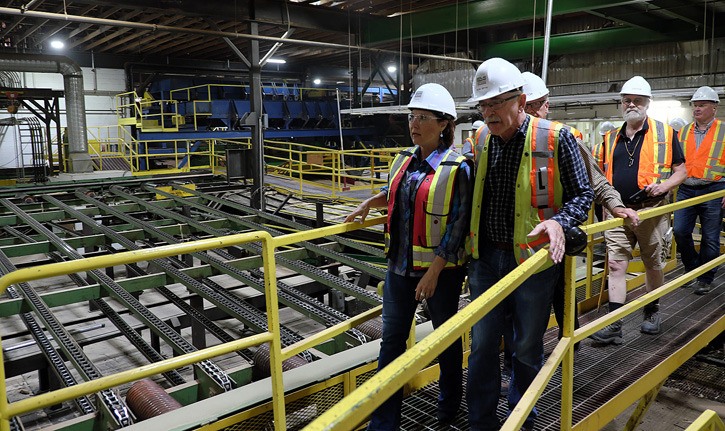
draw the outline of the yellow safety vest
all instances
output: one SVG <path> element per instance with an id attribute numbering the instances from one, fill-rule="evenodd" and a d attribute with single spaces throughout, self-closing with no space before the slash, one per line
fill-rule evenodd
<path id="1" fill-rule="evenodd" d="M 542 235 L 532 238 L 526 237 L 541 221 L 551 218 L 562 205 L 562 188 L 558 168 L 558 152 L 559 134 L 563 124 L 530 116 L 516 183 L 514 234 L 514 252 L 520 264 L 548 243 L 548 236 Z M 478 258 L 479 254 L 478 248 L 480 239 L 479 233 L 483 194 L 488 166 L 488 152 L 491 135 L 486 127 L 478 130 L 486 129 L 486 134 L 477 133 L 476 154 L 480 156 L 475 160 L 476 178 L 474 189 L 471 222 L 470 245 L 473 258 Z M 540 270 L 548 268 L 552 262 L 548 262 Z"/>

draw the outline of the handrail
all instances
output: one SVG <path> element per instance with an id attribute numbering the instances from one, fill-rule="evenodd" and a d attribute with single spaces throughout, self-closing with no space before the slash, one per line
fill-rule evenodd
<path id="1" fill-rule="evenodd" d="M 522 274 L 527 277 L 543 264 L 548 255 L 548 251 L 540 250 L 428 336 L 384 368 L 332 408 L 326 411 L 304 429 L 308 431 L 349 429 L 352 423 L 371 414 L 380 404 L 401 387 L 434 358 L 471 327 L 523 281 Z M 573 371 L 574 345 L 605 326 L 637 310 L 680 287 L 686 282 L 725 262 L 725 254 L 712 261 L 667 283 L 655 290 L 631 301 L 616 311 L 609 313 L 577 330 L 573 331 L 574 291 L 572 287 L 573 259 L 567 256 L 567 288 L 565 294 L 565 303 L 563 336 L 538 374 L 504 424 L 501 430 L 517 430 L 522 426 L 559 365 L 562 364 L 562 395 L 561 430 L 572 430 L 571 402 L 573 395 Z M 725 196 L 725 190 L 640 212 L 640 221 L 670 213 L 675 210 Z M 623 219 L 617 218 L 581 227 L 589 235 L 625 224 Z M 658 371 L 670 369 L 662 366 Z"/>
<path id="2" fill-rule="evenodd" d="M 313 238 L 339 234 L 360 228 L 372 226 L 384 222 L 385 217 L 369 218 L 363 223 L 346 223 L 273 237 L 267 232 L 261 231 L 245 233 L 113 254 L 80 259 L 70 262 L 55 263 L 15 270 L 0 277 L 0 295 L 13 284 L 102 268 L 186 254 L 251 242 L 261 242 L 267 316 L 268 331 L 248 337 L 121 372 L 11 403 L 8 403 L 4 364 L 0 336 L 0 396 L 0 431 L 9 431 L 12 417 L 144 378 L 266 342 L 270 343 L 270 362 L 275 430 L 286 430 L 282 365 L 283 360 L 313 345 L 308 343 L 291 345 L 282 352 L 276 283 L 275 249 Z M 380 311 L 373 309 L 349 321 L 331 327 L 316 336 L 315 340 L 322 341 L 342 332 L 366 318 L 373 317 Z"/>
<path id="3" fill-rule="evenodd" d="M 336 408 L 328 410 L 305 428 L 306 431 L 325 430 L 349 430 L 355 421 L 368 416 L 391 395 L 399 389 L 419 371 L 428 364 L 446 348 L 465 333 L 469 328 L 502 301 L 524 281 L 544 264 L 549 255 L 548 250 L 542 249 L 516 268 L 426 337 L 377 373 L 337 404 Z"/>
<path id="4" fill-rule="evenodd" d="M 689 426 L 684 431 L 725 431 L 725 424 L 715 411 L 707 409 Z"/>

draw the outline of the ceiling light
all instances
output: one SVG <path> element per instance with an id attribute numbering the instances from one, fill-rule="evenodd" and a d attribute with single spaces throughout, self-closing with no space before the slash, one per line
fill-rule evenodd
<path id="1" fill-rule="evenodd" d="M 313 81 L 314 84 L 316 85 L 320 85 L 321 83 L 321 79 L 319 78 L 315 78 Z"/>
<path id="2" fill-rule="evenodd" d="M 51 48 L 56 49 L 63 49 L 65 45 L 63 41 L 57 39 L 53 39 L 50 43 Z"/>
<path id="3" fill-rule="evenodd" d="M 266 61 L 269 63 L 280 64 L 286 64 L 286 60 L 277 58 L 270 58 Z"/>
<path id="4" fill-rule="evenodd" d="M 387 71 L 390 73 L 395 73 L 397 71 L 397 67 L 394 65 L 391 65 L 387 66 Z"/>

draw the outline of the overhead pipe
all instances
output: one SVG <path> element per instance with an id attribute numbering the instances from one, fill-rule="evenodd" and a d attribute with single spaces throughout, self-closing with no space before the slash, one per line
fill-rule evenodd
<path id="1" fill-rule="evenodd" d="M 550 41 L 551 33 L 551 24 L 552 18 L 553 0 L 547 0 L 547 8 L 545 28 L 544 42 L 544 46 L 541 77 L 544 83 L 546 83 L 548 66 L 549 50 Z"/>
<path id="2" fill-rule="evenodd" d="M 69 58 L 64 56 L 26 54 L 0 53 L 0 70 L 24 72 L 53 73 L 59 73 L 63 74 L 66 106 L 66 116 L 68 135 L 70 166 L 70 172 L 75 173 L 92 172 L 93 166 L 88 151 L 88 144 L 86 132 L 85 102 L 83 91 L 83 78 L 82 71 L 79 65 Z"/>
<path id="3" fill-rule="evenodd" d="M 668 36 L 648 30 L 620 27 L 587 32 L 555 35 L 550 37 L 550 55 L 571 54 L 581 52 L 588 52 L 595 49 L 600 50 L 619 47 L 624 43 L 632 44 L 635 40 L 638 44 L 647 44 L 670 40 Z M 531 39 L 523 39 L 514 41 L 493 43 L 482 45 L 479 50 L 481 58 L 501 57 L 511 61 L 530 58 L 531 52 Z M 534 41 L 536 51 L 543 48 L 543 41 L 541 37 Z"/>
<path id="4" fill-rule="evenodd" d="M 105 26 L 135 28 L 156 32 L 164 32 L 201 35 L 218 37 L 237 38 L 288 44 L 302 45 L 341 51 L 356 50 L 391 55 L 399 55 L 399 51 L 386 50 L 367 47 L 346 45 L 334 43 L 314 41 L 248 34 L 224 31 L 218 31 L 193 28 L 187 28 L 111 19 L 38 11 L 25 11 L 15 8 L 0 7 L 0 15 L 4 14 L 14 16 L 21 16 L 69 22 L 77 22 Z M 411 53 L 415 57 L 420 58 L 470 63 L 476 65 L 480 64 L 480 60 L 419 53 Z"/>

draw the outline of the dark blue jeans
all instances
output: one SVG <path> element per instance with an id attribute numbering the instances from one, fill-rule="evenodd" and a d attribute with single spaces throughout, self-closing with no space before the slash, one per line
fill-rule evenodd
<path id="1" fill-rule="evenodd" d="M 378 371 L 404 353 L 415 311 L 418 304 L 415 298 L 415 290 L 420 278 L 401 276 L 388 271 L 383 292 L 383 334 L 378 361 Z M 440 372 L 438 410 L 453 415 L 459 408 L 462 397 L 462 343 L 459 339 L 446 349 L 439 357 Z M 459 299 L 465 272 L 463 268 L 442 270 L 434 295 L 426 300 L 433 325 L 436 329 L 457 312 Z M 371 417 L 367 430 L 399 430 L 401 423 L 401 410 L 403 395 L 402 388 L 376 409 Z"/>
<path id="2" fill-rule="evenodd" d="M 690 271 L 701 265 L 706 263 L 719 256 L 720 248 L 719 236 L 721 231 L 722 210 L 720 198 L 690 207 L 675 211 L 674 222 L 674 235 L 681 258 L 686 271 Z M 677 194 L 677 200 L 681 201 L 690 198 L 700 196 L 725 189 L 725 182 L 717 182 L 701 188 L 692 187 L 685 185 L 680 185 Z M 695 248 L 692 236 L 697 217 L 700 217 L 701 231 L 701 240 L 699 253 Z M 709 284 L 713 282 L 717 267 L 698 277 L 699 281 Z"/>
<path id="3" fill-rule="evenodd" d="M 514 408 L 543 365 L 543 335 L 549 319 L 552 298 L 559 268 L 554 266 L 531 276 L 507 298 L 472 327 L 472 345 L 469 360 L 467 395 L 470 429 L 476 431 L 499 430 L 499 420 L 496 414 L 501 382 L 499 359 L 499 347 L 505 324 L 505 311 L 507 307 L 511 310 L 513 326 L 512 361 L 512 374 L 508 394 L 509 411 Z M 468 280 L 472 299 L 476 298 L 518 266 L 512 251 L 488 250 L 478 259 L 470 262 Z M 535 408 L 526 420 L 527 425 L 532 425 L 537 414 Z"/>

